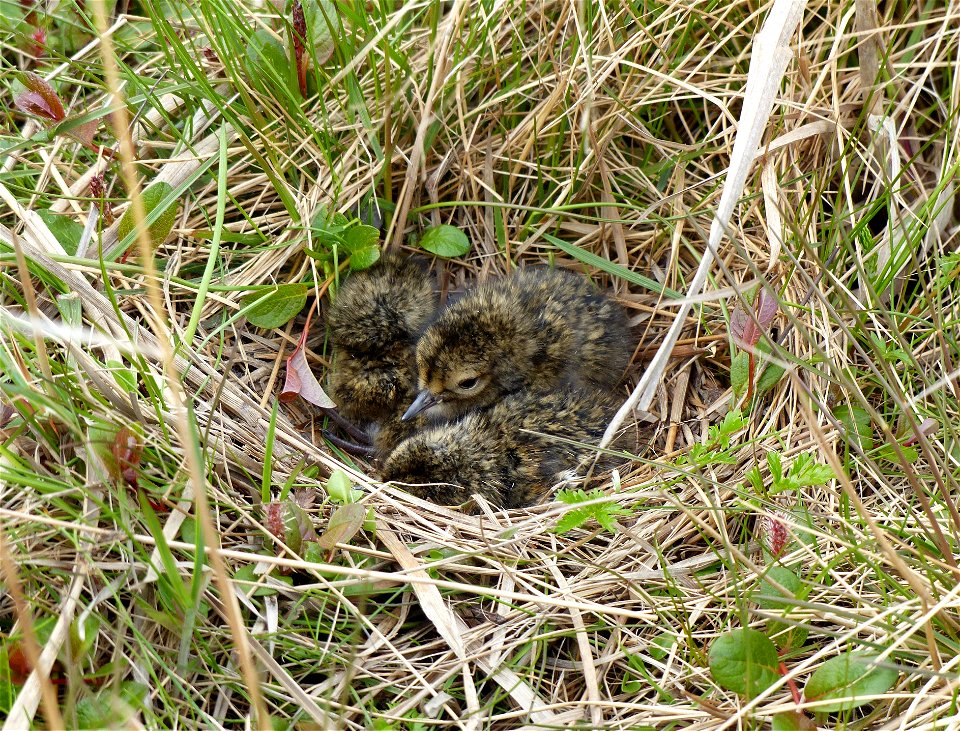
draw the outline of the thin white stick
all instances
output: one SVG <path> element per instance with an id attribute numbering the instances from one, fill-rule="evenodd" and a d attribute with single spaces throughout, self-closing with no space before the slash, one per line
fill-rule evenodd
<path id="1" fill-rule="evenodd" d="M 806 4 L 806 0 L 776 0 L 763 26 L 755 38 L 740 120 L 725 183 L 716 214 L 712 222 L 707 246 L 702 254 L 700 264 L 688 290 L 687 301 L 679 310 L 662 344 L 634 391 L 621 407 L 607 428 L 600 445 L 601 449 L 609 446 L 627 417 L 636 409 L 648 410 L 671 353 L 692 306 L 691 299 L 700 293 L 715 257 L 720 240 L 728 226 L 735 206 L 740 197 L 773 106 L 786 67 L 793 55 L 790 45 Z"/>

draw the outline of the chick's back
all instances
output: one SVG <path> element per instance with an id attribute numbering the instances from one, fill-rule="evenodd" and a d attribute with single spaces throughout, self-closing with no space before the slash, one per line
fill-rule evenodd
<path id="1" fill-rule="evenodd" d="M 564 383 L 579 384 L 610 391 L 624 374 L 633 350 L 626 313 L 622 307 L 596 289 L 588 280 L 572 272 L 540 266 L 526 268 L 502 279 L 484 283 L 446 308 L 426 330 L 418 342 L 416 351 L 419 387 L 432 393 L 442 403 L 448 417 L 496 402 L 500 397 L 524 388 L 548 388 Z M 485 382 L 481 393 L 460 393 L 456 387 L 459 380 L 477 375 Z"/>
<path id="2" fill-rule="evenodd" d="M 506 398 L 491 408 L 474 411 L 457 420 L 427 427 L 400 443 L 385 462 L 381 479 L 404 484 L 410 493 L 440 504 L 462 504 L 473 494 L 480 494 L 494 504 L 507 508 L 526 506 L 540 501 L 550 488 L 593 451 L 589 446 L 576 446 L 561 439 L 588 445 L 598 444 L 616 405 L 604 394 L 592 388 L 568 386 L 557 390 L 521 391 Z"/>
<path id="3" fill-rule="evenodd" d="M 331 376 L 331 395 L 343 417 L 368 425 L 398 417 L 414 394 L 416 382 L 414 352 L 415 341 L 436 311 L 438 299 L 426 263 L 419 259 L 394 256 L 383 260 L 367 270 L 352 274 L 339 290 L 327 316 L 335 362 Z"/>

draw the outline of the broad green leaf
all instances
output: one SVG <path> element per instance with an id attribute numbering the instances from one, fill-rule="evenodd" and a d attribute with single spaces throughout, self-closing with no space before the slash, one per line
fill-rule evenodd
<path id="1" fill-rule="evenodd" d="M 735 397 L 738 400 L 746 394 L 749 383 L 749 353 L 742 351 L 731 359 L 730 373 L 731 385 Z"/>
<path id="2" fill-rule="evenodd" d="M 755 391 L 758 396 L 763 395 L 777 385 L 783 378 L 785 371 L 783 367 L 775 363 L 767 363 L 755 384 Z"/>
<path id="3" fill-rule="evenodd" d="M 429 229 L 425 231 L 420 241 L 420 247 L 438 256 L 449 258 L 466 255 L 470 249 L 470 243 L 468 237 L 462 230 L 450 225 L 443 224 Z"/>
<path id="4" fill-rule="evenodd" d="M 781 616 L 787 617 L 800 611 L 794 601 L 784 601 L 784 599 L 802 600 L 806 598 L 808 590 L 796 573 L 782 566 L 775 565 L 770 567 L 761 583 L 755 600 L 758 606 L 771 612 L 780 610 Z M 782 649 L 801 647 L 810 633 L 806 628 L 773 619 L 768 619 L 766 628 L 768 636 Z M 774 586 L 773 581 L 789 593 L 784 594 Z"/>
<path id="5" fill-rule="evenodd" d="M 873 450 L 874 444 L 871 420 L 869 413 L 861 407 L 843 404 L 834 409 L 834 415 L 845 427 L 849 439 L 858 441 L 861 448 L 865 451 Z"/>
<path id="6" fill-rule="evenodd" d="M 252 305 L 246 313 L 248 321 L 254 326 L 267 329 L 277 328 L 283 326 L 297 315 L 303 308 L 306 302 L 307 294 L 307 286 L 302 283 L 278 285 L 268 290 L 261 290 L 244 296 L 241 300 L 241 305 L 245 308 Z"/>
<path id="7" fill-rule="evenodd" d="M 245 65 L 249 76 L 249 82 L 258 89 L 269 92 L 273 92 L 278 96 L 283 96 L 280 91 L 295 92 L 299 95 L 295 68 L 289 61 L 282 45 L 272 33 L 261 27 L 250 38 L 246 51 Z"/>
<path id="8" fill-rule="evenodd" d="M 366 516 L 366 510 L 361 503 L 350 503 L 341 506 L 336 509 L 330 519 L 328 527 L 316 542 L 321 549 L 330 550 L 334 548 L 337 543 L 348 543 L 363 526 Z"/>
<path id="9" fill-rule="evenodd" d="M 379 229 L 363 224 L 359 224 L 347 228 L 342 235 L 342 245 L 350 254 L 350 270 L 357 271 L 368 268 L 378 261 L 381 255 L 379 244 Z"/>
<path id="10" fill-rule="evenodd" d="M 173 227 L 179 207 L 176 201 L 168 203 L 159 213 L 155 214 L 165 199 L 173 190 L 172 186 L 168 183 L 160 181 L 143 190 L 141 195 L 144 207 L 145 222 L 155 215 L 153 222 L 149 224 L 148 229 L 151 245 L 155 248 L 164 242 L 169 235 Z M 132 203 L 123 214 L 118 227 L 118 238 L 121 242 L 135 229 L 133 208 Z"/>
<path id="11" fill-rule="evenodd" d="M 709 667 L 714 680 L 722 687 L 750 698 L 757 696 L 778 680 L 779 659 L 776 648 L 770 639 L 760 632 L 750 628 L 742 628 L 721 635 L 712 644 L 709 651 Z"/>
<path id="12" fill-rule="evenodd" d="M 56 214 L 49 210 L 36 211 L 63 248 L 66 254 L 74 256 L 77 252 L 85 228 L 69 216 Z"/>
<path id="13" fill-rule="evenodd" d="M 353 503 L 358 501 L 363 495 L 361 491 L 353 489 L 353 485 L 348 475 L 341 470 L 335 470 L 327 480 L 326 489 L 331 500 L 342 505 Z"/>
<path id="14" fill-rule="evenodd" d="M 814 720 L 807 716 L 801 711 L 778 713 L 772 718 L 772 731 L 817 731 L 817 725 Z"/>
<path id="15" fill-rule="evenodd" d="M 809 701 L 835 701 L 815 707 L 817 712 L 835 712 L 853 709 L 873 701 L 872 697 L 881 695 L 890 689 L 896 682 L 899 674 L 896 669 L 885 667 L 870 667 L 876 658 L 866 655 L 847 653 L 828 660 L 815 671 L 804 688 L 804 698 Z"/>
<path id="16" fill-rule="evenodd" d="M 323 64 L 332 56 L 335 46 L 335 39 L 342 31 L 340 18 L 335 5 L 331 0 L 303 0 L 302 7 L 307 28 L 308 38 L 313 47 L 306 50 L 308 54 L 312 51 L 318 64 Z"/>

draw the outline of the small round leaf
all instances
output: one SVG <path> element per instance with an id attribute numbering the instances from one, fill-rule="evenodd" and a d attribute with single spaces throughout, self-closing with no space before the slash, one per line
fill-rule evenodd
<path id="1" fill-rule="evenodd" d="M 462 256 L 468 253 L 470 249 L 470 243 L 466 234 L 456 227 L 444 224 L 431 228 L 424 232 L 420 242 L 422 248 L 438 256 L 448 258 Z"/>
<path id="2" fill-rule="evenodd" d="M 148 231 L 152 247 L 156 247 L 163 243 L 169 235 L 173 227 L 178 210 L 178 205 L 174 202 L 167 206 L 149 226 Z M 154 212 L 172 191 L 172 186 L 165 182 L 157 182 L 142 191 L 141 195 L 144 207 L 145 220 L 149 220 Z M 122 241 L 133 231 L 135 226 L 133 206 L 131 204 L 123 214 L 118 227 L 118 238 Z"/>
<path id="3" fill-rule="evenodd" d="M 257 327 L 268 329 L 278 328 L 286 324 L 302 310 L 306 302 L 307 292 L 307 285 L 300 283 L 278 285 L 270 290 L 263 290 L 251 293 L 241 298 L 241 305 L 245 308 L 250 305 L 254 304 L 246 313 L 247 318 L 250 323 Z"/>
<path id="4" fill-rule="evenodd" d="M 779 676 L 779 660 L 776 648 L 770 639 L 760 632 L 750 628 L 742 628 L 721 635 L 712 644 L 709 651 L 709 667 L 714 679 L 720 686 L 749 698 L 755 697 L 776 682 Z"/>
<path id="5" fill-rule="evenodd" d="M 893 668 L 872 666 L 875 658 L 871 656 L 847 653 L 827 661 L 812 674 L 804 689 L 804 698 L 809 701 L 835 701 L 815 707 L 816 712 L 835 712 L 853 709 L 872 701 L 872 696 L 877 696 L 886 692 L 896 683 L 899 673 Z"/>

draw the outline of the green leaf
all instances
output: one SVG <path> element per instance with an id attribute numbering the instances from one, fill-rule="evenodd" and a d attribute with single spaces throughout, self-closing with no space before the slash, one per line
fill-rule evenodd
<path id="1" fill-rule="evenodd" d="M 269 30 L 260 28 L 250 37 L 246 52 L 245 64 L 251 85 L 263 91 L 280 96 L 279 92 L 284 89 L 289 93 L 299 94 L 295 68 L 289 61 L 282 45 Z"/>
<path id="2" fill-rule="evenodd" d="M 836 476 L 830 466 L 816 463 L 812 454 L 803 452 L 794 462 L 791 466 L 788 477 L 789 481 L 796 487 L 823 485 Z"/>
<path id="3" fill-rule="evenodd" d="M 781 616 L 788 617 L 792 614 L 801 611 L 792 600 L 802 600 L 806 598 L 809 588 L 805 586 L 797 574 L 783 566 L 775 565 L 769 568 L 760 584 L 757 595 L 753 598 L 760 608 L 773 612 L 780 610 Z M 806 628 L 773 619 L 768 619 L 766 628 L 768 636 L 782 649 L 801 647 L 809 634 Z M 774 586 L 774 582 L 787 591 L 786 595 Z"/>
<path id="4" fill-rule="evenodd" d="M 762 632 L 749 628 L 742 628 L 721 635 L 712 644 L 709 651 L 709 667 L 714 680 L 722 687 L 750 698 L 757 696 L 778 680 L 779 659 L 775 645 Z"/>
<path id="5" fill-rule="evenodd" d="M 141 193 L 144 209 L 145 222 L 153 218 L 153 222 L 148 224 L 148 233 L 150 238 L 151 246 L 155 248 L 164 242 L 172 230 L 178 212 L 179 204 L 175 201 L 168 202 L 161 210 L 161 205 L 166 197 L 172 193 L 173 189 L 170 184 L 162 181 L 151 185 Z M 133 205 L 131 204 L 123 214 L 118 227 L 118 239 L 122 241 L 133 232 L 135 227 Z"/>
<path id="6" fill-rule="evenodd" d="M 900 673 L 893 668 L 883 667 L 870 667 L 876 658 L 866 655 L 846 653 L 828 660 L 815 671 L 804 688 L 804 698 L 809 701 L 835 701 L 815 707 L 817 712 L 832 712 L 848 710 L 870 703 L 873 699 L 868 696 L 880 696 L 894 686 Z"/>
<path id="7" fill-rule="evenodd" d="M 757 380 L 755 385 L 755 389 L 757 396 L 763 395 L 779 383 L 782 379 L 785 373 L 785 369 L 781 366 L 775 363 L 767 363 L 761 374 Z"/>
<path id="8" fill-rule="evenodd" d="M 84 231 L 84 227 L 67 215 L 58 215 L 47 209 L 36 211 L 40 217 L 68 255 L 72 256 L 76 255 Z"/>
<path id="9" fill-rule="evenodd" d="M 860 407 L 843 404 L 833 410 L 835 418 L 845 426 L 848 438 L 852 440 L 856 440 L 864 451 L 872 450 L 874 446 L 873 433 L 870 415 L 866 410 Z"/>
<path id="10" fill-rule="evenodd" d="M 323 64 L 332 56 L 335 46 L 335 36 L 342 31 L 340 19 L 335 6 L 332 0 L 303 0 L 302 5 L 309 43 L 312 44 L 312 51 L 318 64 Z"/>
<path id="11" fill-rule="evenodd" d="M 244 296 L 241 300 L 241 304 L 244 309 L 251 307 L 246 312 L 247 319 L 254 326 L 267 329 L 277 328 L 283 326 L 297 315 L 303 308 L 306 302 L 308 287 L 302 283 L 288 284 L 279 285 L 267 290 L 261 290 Z"/>
<path id="12" fill-rule="evenodd" d="M 772 720 L 772 731 L 817 731 L 817 725 L 813 720 L 800 711 L 779 713 L 775 715 Z"/>
<path id="13" fill-rule="evenodd" d="M 326 487 L 327 493 L 332 501 L 342 505 L 344 505 L 357 502 L 363 495 L 361 491 L 353 489 L 353 485 L 348 475 L 341 470 L 335 470 L 331 475 L 327 481 Z"/>
<path id="14" fill-rule="evenodd" d="M 749 384 L 749 353 L 741 350 L 731 361 L 730 371 L 731 387 L 735 396 L 737 401 L 745 395 Z"/>
<path id="15" fill-rule="evenodd" d="M 346 229 L 341 236 L 343 247 L 350 253 L 349 261 L 351 270 L 356 271 L 368 268 L 378 261 L 381 254 L 379 246 L 379 229 L 363 224 L 357 224 Z"/>
<path id="16" fill-rule="evenodd" d="M 444 224 L 427 229 L 420 240 L 420 247 L 438 256 L 449 258 L 466 255 L 470 250 L 470 243 L 466 234 L 461 230 L 453 226 Z"/>
<path id="17" fill-rule="evenodd" d="M 339 506 L 331 517 L 327 528 L 319 537 L 316 542 L 321 549 L 332 550 L 339 543 L 348 543 L 363 526 L 367 512 L 363 505 L 359 503 L 351 503 Z"/>

